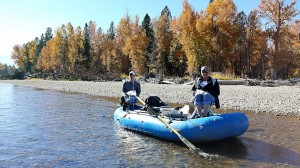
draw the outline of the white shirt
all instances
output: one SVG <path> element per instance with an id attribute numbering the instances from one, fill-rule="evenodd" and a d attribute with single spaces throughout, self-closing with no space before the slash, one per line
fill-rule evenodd
<path id="1" fill-rule="evenodd" d="M 206 86 L 208 84 L 207 81 L 201 81 L 200 85 L 202 88 Z"/>

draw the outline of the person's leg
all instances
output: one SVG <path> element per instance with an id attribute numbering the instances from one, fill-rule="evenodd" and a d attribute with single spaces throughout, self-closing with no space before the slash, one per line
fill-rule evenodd
<path id="1" fill-rule="evenodd" d="M 196 116 L 200 116 L 201 115 L 202 107 L 199 105 L 195 105 L 195 109 L 190 118 L 195 118 Z"/>
<path id="2" fill-rule="evenodd" d="M 125 97 L 123 95 L 120 100 L 120 104 L 122 107 L 125 102 Z"/>
<path id="3" fill-rule="evenodd" d="M 123 111 L 126 111 L 127 104 L 125 96 L 122 96 L 121 99 L 121 103 L 120 103 L 123 108 Z"/>
<path id="4" fill-rule="evenodd" d="M 132 96 L 129 96 L 128 100 L 127 100 L 129 107 L 130 110 L 134 110 L 135 102 L 136 104 L 137 100 L 136 97 Z"/>
<path id="5" fill-rule="evenodd" d="M 197 112 L 197 110 L 195 110 L 192 114 L 187 117 L 188 119 L 192 119 L 196 116 Z"/>
<path id="6" fill-rule="evenodd" d="M 202 113 L 203 96 L 202 94 L 196 94 L 194 98 L 194 105 L 195 109 L 196 109 L 192 115 L 192 119 L 193 118 L 196 116 L 197 112 L 199 116 L 202 116 L 201 112 Z"/>
<path id="7" fill-rule="evenodd" d="M 207 117 L 208 111 L 210 105 L 204 104 L 206 105 L 201 106 L 203 107 L 203 113 L 202 111 L 203 116 L 202 114 L 203 117 Z"/>
<path id="8" fill-rule="evenodd" d="M 201 105 L 197 105 L 196 108 L 199 116 L 201 117 L 202 115 L 202 111 L 203 109 Z"/>

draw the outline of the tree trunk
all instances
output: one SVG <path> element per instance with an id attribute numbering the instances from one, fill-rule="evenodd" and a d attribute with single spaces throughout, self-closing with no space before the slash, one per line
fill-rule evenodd
<path id="1" fill-rule="evenodd" d="M 263 53 L 261 57 L 261 79 L 265 80 L 265 73 L 264 60 L 265 53 Z"/>
<path id="2" fill-rule="evenodd" d="M 279 51 L 279 27 L 275 33 L 274 42 L 275 48 L 275 52 L 273 58 L 273 72 L 272 76 L 273 80 L 277 80 L 278 76 L 277 77 L 278 67 L 278 63 L 277 63 Z"/>
<path id="3" fill-rule="evenodd" d="M 247 43 L 247 48 L 246 57 L 247 61 L 246 59 L 247 63 L 247 77 L 250 78 L 251 76 L 250 70 L 251 72 L 250 67 L 250 41 L 248 38 Z"/>

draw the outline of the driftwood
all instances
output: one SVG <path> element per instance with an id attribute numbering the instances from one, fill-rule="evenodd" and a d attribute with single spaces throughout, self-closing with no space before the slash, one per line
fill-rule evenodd
<path id="1" fill-rule="evenodd" d="M 168 81 L 164 80 L 164 81 L 159 82 L 162 84 L 175 84 L 175 82 Z"/>

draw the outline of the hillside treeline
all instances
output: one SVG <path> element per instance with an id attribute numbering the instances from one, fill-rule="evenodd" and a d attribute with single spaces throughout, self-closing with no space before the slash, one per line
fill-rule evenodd
<path id="1" fill-rule="evenodd" d="M 14 45 L 12 56 L 21 71 L 33 73 L 38 72 L 48 74 L 52 73 L 66 75 L 87 76 L 108 75 L 118 76 L 133 69 L 140 75 L 184 76 L 198 73 L 200 66 L 207 65 L 215 72 L 220 72 L 238 77 L 242 77 L 266 79 L 285 79 L 300 76 L 300 21 L 294 20 L 299 13 L 295 5 L 296 0 L 289 4 L 284 0 L 262 0 L 257 9 L 253 9 L 248 16 L 243 12 L 238 12 L 236 6 L 232 0 L 211 0 L 205 11 L 195 11 L 187 0 L 183 0 L 183 9 L 179 17 L 172 17 L 171 12 L 166 5 L 159 16 L 151 19 L 147 13 L 141 21 L 138 15 L 133 18 L 127 13 L 116 26 L 111 22 L 109 29 L 105 32 L 92 20 L 83 27 L 75 27 L 70 23 L 64 24 L 53 32 L 50 27 L 39 37 L 22 45 Z"/>

